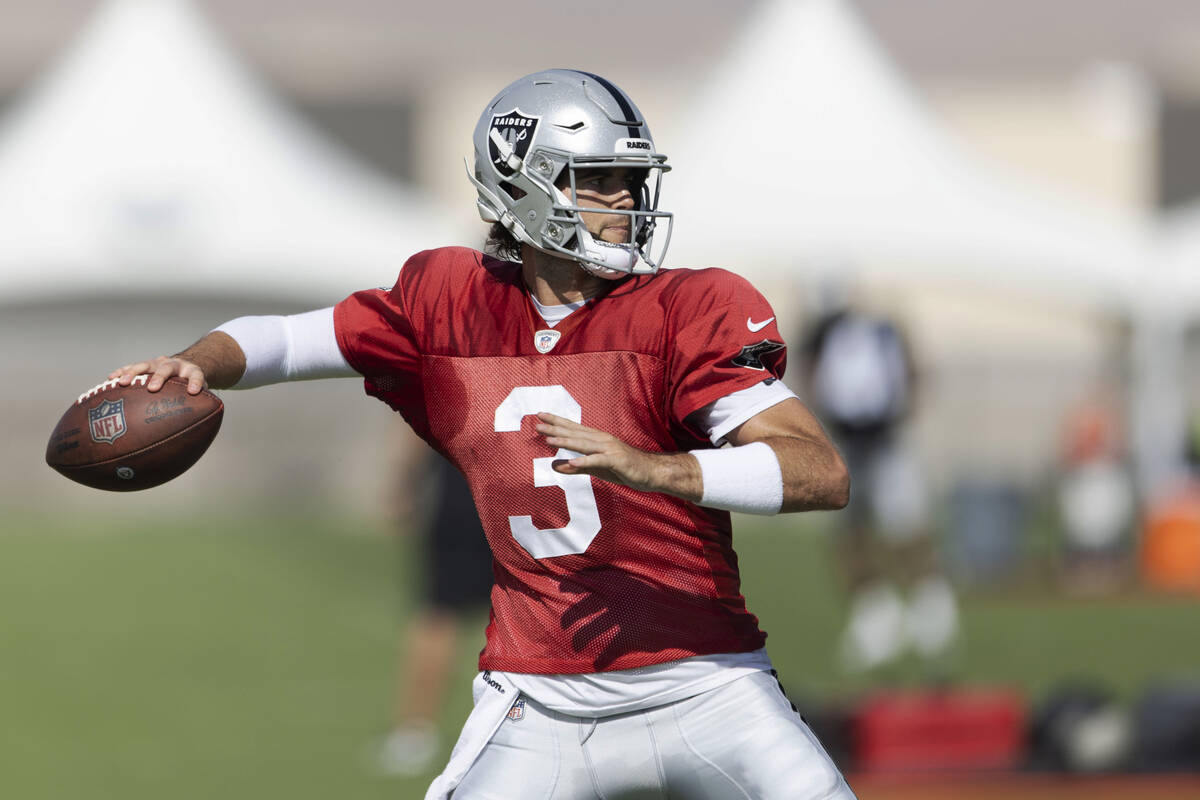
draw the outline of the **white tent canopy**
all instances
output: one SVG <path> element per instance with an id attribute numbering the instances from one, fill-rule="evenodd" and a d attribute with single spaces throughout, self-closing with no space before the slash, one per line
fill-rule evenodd
<path id="1" fill-rule="evenodd" d="M 0 132 L 0 296 L 8 300 L 68 293 L 196 291 L 335 299 L 354 289 L 390 283 L 406 257 L 417 250 L 463 240 L 424 199 L 365 170 L 311 133 L 251 79 L 186 0 L 109 0 L 65 58 L 5 120 Z"/>
<path id="2" fill-rule="evenodd" d="M 669 154 L 677 167 L 665 189 L 677 218 L 670 259 L 676 265 L 724 264 L 752 275 L 853 265 L 856 270 L 897 269 L 928 276 L 931 271 L 988 285 L 1044 291 L 1089 302 L 1124 305 L 1145 259 L 1142 233 L 1129 220 L 1107 219 L 973 163 L 947 138 L 900 79 L 856 17 L 841 0 L 768 0 L 748 23 L 714 80 L 691 104 L 690 139 Z"/>

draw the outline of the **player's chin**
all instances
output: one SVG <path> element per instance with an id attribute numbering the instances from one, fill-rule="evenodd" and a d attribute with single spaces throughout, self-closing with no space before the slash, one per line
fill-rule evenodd
<path id="1" fill-rule="evenodd" d="M 630 228 L 626 226 L 611 226 L 606 228 L 601 232 L 600 239 L 610 244 L 614 244 L 625 245 L 630 243 Z"/>

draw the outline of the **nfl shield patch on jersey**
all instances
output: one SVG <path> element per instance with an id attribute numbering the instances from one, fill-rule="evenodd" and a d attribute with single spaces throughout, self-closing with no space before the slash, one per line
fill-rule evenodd
<path id="1" fill-rule="evenodd" d="M 523 698 L 519 698 L 507 712 L 507 718 L 511 721 L 516 722 L 522 720 L 525 714 L 526 700 Z"/>
<path id="2" fill-rule="evenodd" d="M 546 329 L 535 332 L 534 337 L 534 344 L 539 353 L 545 354 L 551 351 L 559 339 L 561 335 L 558 331 Z"/>

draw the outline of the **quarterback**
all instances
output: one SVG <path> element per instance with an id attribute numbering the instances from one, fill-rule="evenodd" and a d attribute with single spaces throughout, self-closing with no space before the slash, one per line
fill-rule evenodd
<path id="1" fill-rule="evenodd" d="M 481 216 L 491 226 L 486 253 L 454 246 L 417 253 L 404 264 L 393 287 L 356 292 L 333 307 L 287 317 L 244 317 L 225 323 L 179 354 L 128 365 L 109 375 L 126 383 L 147 372 L 152 392 L 170 375 L 185 378 L 194 392 L 321 377 L 357 377 L 465 474 L 495 560 L 490 620 L 474 686 L 475 704 L 447 765 L 426 796 L 467 800 L 601 798 L 635 792 L 683 798 L 853 798 L 842 776 L 778 686 L 759 625 L 742 598 L 729 512 L 762 514 L 842 507 L 849 497 L 848 471 L 815 418 L 781 382 L 786 352 L 769 303 L 747 282 L 724 269 L 660 269 L 673 220 L 658 208 L 660 179 L 669 168 L 632 99 L 604 78 L 575 70 L 548 70 L 518 79 L 488 103 L 474 131 L 473 183 Z"/>

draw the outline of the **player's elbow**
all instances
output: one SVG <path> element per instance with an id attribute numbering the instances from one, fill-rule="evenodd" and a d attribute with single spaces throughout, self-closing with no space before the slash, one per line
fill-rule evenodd
<path id="1" fill-rule="evenodd" d="M 835 463 L 830 476 L 828 498 L 828 510 L 836 510 L 844 508 L 848 504 L 850 497 L 851 478 L 849 471 L 841 457 L 835 455 Z"/>
<path id="2" fill-rule="evenodd" d="M 844 508 L 849 503 L 850 493 L 850 474 L 843 460 L 834 452 L 830 463 L 825 471 L 813 506 L 814 510 L 836 510 Z"/>
<path id="3" fill-rule="evenodd" d="M 789 491 L 785 491 L 784 501 L 780 510 L 783 513 L 813 510 L 837 510 L 843 508 L 848 504 L 850 496 L 850 474 L 844 462 L 835 451 L 831 451 L 829 459 L 820 469 L 808 472 L 805 479 L 799 482 Z"/>

